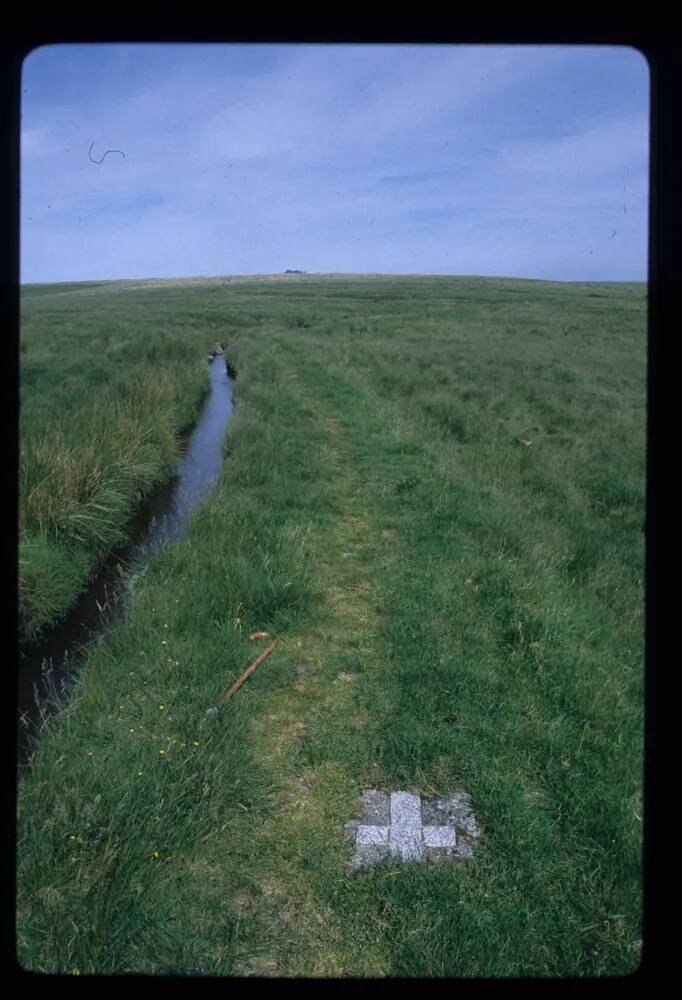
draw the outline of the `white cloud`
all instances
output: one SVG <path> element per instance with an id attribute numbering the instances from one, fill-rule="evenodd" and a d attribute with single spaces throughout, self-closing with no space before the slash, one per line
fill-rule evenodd
<path id="1" fill-rule="evenodd" d="M 571 80 L 601 57 L 599 52 L 553 47 L 336 46 L 258 47 L 253 60 L 243 47 L 228 46 L 201 59 L 196 47 L 175 47 L 168 59 L 157 53 L 150 73 L 141 73 L 150 52 L 130 46 L 93 74 L 89 64 L 80 102 L 62 94 L 51 103 L 47 93 L 26 104 L 22 137 L 22 274 L 26 281 L 60 271 L 62 278 L 148 275 L 264 271 L 278 264 L 314 270 L 361 269 L 351 261 L 365 261 L 367 270 L 466 271 L 467 259 L 478 273 L 486 273 L 485 254 L 493 273 L 516 273 L 573 255 L 578 267 L 587 235 L 610 233 L 610 216 L 618 217 L 622 267 L 629 251 L 631 269 L 644 259 L 648 122 L 639 102 L 630 113 L 610 111 L 606 98 L 591 117 L 584 101 L 540 129 L 534 119 L 519 136 L 517 100 L 553 86 L 564 96 Z M 88 147 L 95 140 L 95 157 L 110 148 L 125 150 L 126 158 L 110 155 L 100 164 L 89 163 Z M 624 178 L 628 187 L 627 226 L 622 215 Z M 77 81 L 78 65 L 71 55 L 71 71 Z M 39 73 L 38 52 L 30 72 Z"/>
<path id="2" fill-rule="evenodd" d="M 500 157 L 506 168 L 523 172 L 567 174 L 575 170 L 581 177 L 598 175 L 636 163 L 640 164 L 648 159 L 648 117 L 640 113 L 620 117 L 615 120 L 601 120 L 582 130 L 551 141 L 537 140 L 504 144 L 500 152 Z"/>
<path id="3" fill-rule="evenodd" d="M 29 128 L 22 128 L 20 135 L 20 150 L 23 163 L 52 156 L 61 148 L 61 138 L 56 131 L 48 126 L 40 126 Z"/>

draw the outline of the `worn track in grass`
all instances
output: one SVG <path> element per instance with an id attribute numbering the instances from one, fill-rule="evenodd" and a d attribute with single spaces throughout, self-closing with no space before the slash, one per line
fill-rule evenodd
<path id="1" fill-rule="evenodd" d="M 588 287 L 486 279 L 316 280 L 120 290 L 133 310 L 179 313 L 238 340 L 236 406 L 220 484 L 183 542 L 155 558 L 133 590 L 130 622 L 90 658 L 78 696 L 45 738 L 19 797 L 19 959 L 38 970 L 193 972 L 222 975 L 419 976 L 609 975 L 631 971 L 639 962 L 641 884 L 643 487 L 644 483 L 644 297 L 637 286 Z M 473 864 L 390 865 L 350 874 L 343 824 L 359 813 L 357 791 L 369 786 L 439 795 L 462 789 L 468 792 L 484 833 Z M 278 634 L 282 642 L 213 723 L 203 713 L 254 656 L 247 635 L 259 628 Z"/>

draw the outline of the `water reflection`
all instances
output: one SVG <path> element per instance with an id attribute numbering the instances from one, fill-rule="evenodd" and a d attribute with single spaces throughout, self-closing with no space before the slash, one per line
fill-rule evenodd
<path id="1" fill-rule="evenodd" d="M 125 573 L 134 561 L 137 565 L 164 545 L 179 539 L 185 532 L 192 514 L 206 496 L 221 471 L 224 434 L 233 410 L 233 381 L 222 356 L 209 366 L 210 389 L 173 479 L 146 500 L 131 525 L 128 543 L 111 554 L 77 604 L 57 628 L 43 636 L 39 642 L 21 648 L 18 668 L 18 710 L 17 743 L 19 765 L 26 765 L 32 738 L 59 701 L 67 698 L 69 686 L 76 680 L 78 664 L 91 646 L 102 639 L 105 632 L 124 616 L 126 596 Z"/>

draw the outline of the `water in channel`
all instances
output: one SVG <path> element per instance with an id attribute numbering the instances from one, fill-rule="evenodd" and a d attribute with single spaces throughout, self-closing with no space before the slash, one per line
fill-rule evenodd
<path id="1" fill-rule="evenodd" d="M 143 503 L 130 527 L 128 542 L 110 555 L 74 608 L 62 622 L 37 642 L 20 647 L 18 671 L 17 759 L 20 770 L 27 766 L 36 734 L 58 699 L 62 699 L 77 678 L 78 666 L 89 647 L 101 640 L 108 628 L 122 617 L 125 611 L 126 571 L 134 563 L 138 565 L 162 546 L 183 537 L 191 516 L 207 494 L 220 472 L 223 460 L 222 449 L 225 431 L 232 413 L 233 383 L 224 356 L 219 355 L 209 367 L 210 389 L 173 479 L 158 490 Z"/>

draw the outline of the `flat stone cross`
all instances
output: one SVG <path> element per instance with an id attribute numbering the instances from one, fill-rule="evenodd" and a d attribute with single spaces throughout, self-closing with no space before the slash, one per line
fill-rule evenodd
<path id="1" fill-rule="evenodd" d="M 434 801 L 422 801 L 420 796 L 402 791 L 391 793 L 368 789 L 362 793 L 363 821 L 353 821 L 347 825 L 347 831 L 354 833 L 356 851 L 350 863 L 355 867 L 361 867 L 389 858 L 412 861 L 444 854 L 465 858 L 474 856 L 468 840 L 479 835 L 477 824 L 471 812 L 468 796 L 463 793 L 447 798 Z"/>

